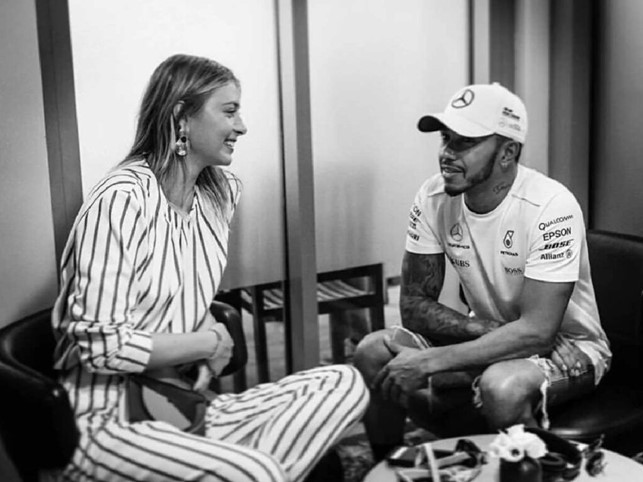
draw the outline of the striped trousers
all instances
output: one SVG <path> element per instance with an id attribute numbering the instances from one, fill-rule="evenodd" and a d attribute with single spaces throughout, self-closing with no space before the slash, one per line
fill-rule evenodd
<path id="1" fill-rule="evenodd" d="M 187 434 L 164 422 L 153 421 L 125 424 L 109 419 L 95 431 L 84 430 L 80 419 L 81 441 L 69 466 L 62 473 L 47 473 L 44 479 L 79 481 L 197 481 L 258 482 L 301 481 L 330 447 L 338 440 L 342 433 L 360 420 L 368 405 L 368 392 L 360 374 L 350 365 L 333 365 L 296 373 L 273 383 L 262 384 L 238 394 L 221 394 L 211 402 L 206 415 L 206 437 Z"/>

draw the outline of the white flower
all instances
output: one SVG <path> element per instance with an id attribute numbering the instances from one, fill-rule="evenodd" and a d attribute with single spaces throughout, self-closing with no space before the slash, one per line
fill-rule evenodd
<path id="1" fill-rule="evenodd" d="M 505 432 L 500 432 L 489 447 L 489 455 L 509 461 L 519 461 L 526 455 L 533 458 L 537 458 L 541 457 L 547 453 L 546 445 L 538 436 L 532 433 L 524 431 L 524 425 L 520 424 L 508 428 Z"/>

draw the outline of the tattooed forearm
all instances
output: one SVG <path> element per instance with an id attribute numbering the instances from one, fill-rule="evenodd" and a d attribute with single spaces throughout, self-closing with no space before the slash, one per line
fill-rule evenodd
<path id="1" fill-rule="evenodd" d="M 400 297 L 400 307 L 403 325 L 412 330 L 439 344 L 445 344 L 473 339 L 478 337 L 500 326 L 496 320 L 482 320 L 464 315 L 438 302 L 438 298 L 443 286 L 445 263 L 444 255 L 422 255 L 406 253 L 403 261 L 402 282 Z"/>

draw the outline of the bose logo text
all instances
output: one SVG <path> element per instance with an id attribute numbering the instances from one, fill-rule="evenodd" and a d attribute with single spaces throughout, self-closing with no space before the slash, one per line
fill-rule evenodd
<path id="1" fill-rule="evenodd" d="M 566 240 L 564 241 L 560 241 L 548 244 L 547 244 L 541 249 L 544 250 L 549 250 L 566 247 L 570 245 L 572 241 L 573 240 Z"/>

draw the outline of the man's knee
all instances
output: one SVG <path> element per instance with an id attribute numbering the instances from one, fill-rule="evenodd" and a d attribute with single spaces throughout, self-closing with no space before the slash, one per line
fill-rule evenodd
<path id="1" fill-rule="evenodd" d="M 490 366 L 483 372 L 478 381 L 477 386 L 479 393 L 478 401 L 481 406 L 482 412 L 493 427 L 500 427 L 517 423 L 527 423 L 532 416 L 533 407 L 539 402 L 540 388 L 545 376 L 532 364 L 525 360 L 512 360 L 494 364 Z"/>
<path id="2" fill-rule="evenodd" d="M 367 383 L 371 381 L 383 366 L 387 364 L 393 357 L 392 353 L 388 349 L 383 341 L 385 336 L 389 336 L 393 333 L 388 329 L 384 329 L 366 335 L 357 346 L 354 356 L 354 365 L 361 373 Z"/>

